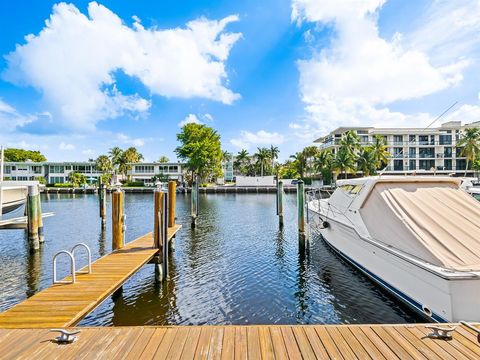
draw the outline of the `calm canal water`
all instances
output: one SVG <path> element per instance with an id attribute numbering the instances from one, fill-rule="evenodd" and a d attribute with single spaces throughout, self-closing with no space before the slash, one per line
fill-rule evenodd
<path id="1" fill-rule="evenodd" d="M 307 252 L 299 252 L 296 224 L 295 195 L 286 195 L 285 228 L 279 232 L 275 208 L 275 194 L 216 194 L 200 195 L 200 212 L 197 229 L 192 230 L 189 225 L 190 197 L 179 193 L 177 197 L 177 221 L 184 225 L 176 239 L 170 262 L 170 280 L 162 285 L 154 285 L 154 265 L 147 265 L 132 277 L 124 286 L 122 295 L 113 300 L 109 298 L 80 323 L 83 325 L 249 324 L 382 323 L 416 322 L 421 319 L 383 292 L 334 254 L 319 237 L 312 236 Z M 94 195 L 52 195 L 42 195 L 43 212 L 52 211 L 57 215 L 44 220 L 46 241 L 37 255 L 29 255 L 24 230 L 0 231 L 0 310 L 5 310 L 52 283 L 52 256 L 60 250 L 69 249 L 76 243 L 85 242 L 91 247 L 94 260 L 111 250 L 110 222 L 102 233 L 98 213 L 98 198 Z M 127 242 L 152 230 L 153 212 L 151 194 L 125 194 L 125 212 L 127 216 Z M 67 273 L 67 264 L 60 262 L 61 276 Z"/>

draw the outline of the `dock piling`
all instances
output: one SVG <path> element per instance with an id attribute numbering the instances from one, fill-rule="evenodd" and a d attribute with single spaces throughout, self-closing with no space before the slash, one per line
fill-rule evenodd
<path id="1" fill-rule="evenodd" d="M 38 210 L 39 198 L 39 193 L 38 186 L 32 186 L 28 186 L 27 207 L 27 214 L 28 222 L 27 226 L 28 238 L 31 250 L 35 251 L 39 249 L 39 235 L 38 231 L 39 229 Z"/>
<path id="2" fill-rule="evenodd" d="M 176 194 L 176 181 L 169 181 L 168 186 L 169 201 L 168 212 L 168 227 L 171 227 L 175 225 L 175 214 Z"/>
<path id="3" fill-rule="evenodd" d="M 163 193 L 160 189 L 156 189 L 154 193 L 154 231 L 153 229 L 154 244 L 156 248 L 160 249 L 162 243 L 160 239 L 161 228 L 159 224 L 161 223 L 162 210 L 163 200 Z"/>
<path id="4" fill-rule="evenodd" d="M 106 222 L 106 185 L 102 183 L 101 185 L 100 183 L 99 198 L 99 215 L 101 219 L 102 226 L 105 226 Z"/>
<path id="5" fill-rule="evenodd" d="M 37 207 L 38 227 L 38 231 L 39 243 L 44 243 L 44 230 L 42 214 L 41 201 L 40 192 L 38 191 L 39 192 L 36 198 L 37 200 Z"/>
<path id="6" fill-rule="evenodd" d="M 300 238 L 305 238 L 305 213 L 304 215 L 305 207 L 304 181 L 300 180 L 299 180 L 297 184 L 297 200 L 298 222 L 298 230 Z"/>
<path id="7" fill-rule="evenodd" d="M 277 188 L 277 212 L 279 219 L 279 227 L 283 229 L 284 224 L 283 211 L 283 196 L 284 190 L 282 181 L 278 181 Z"/>
<path id="8" fill-rule="evenodd" d="M 164 192 L 163 196 L 163 200 L 162 209 L 163 207 L 162 215 L 163 215 L 161 220 L 162 232 L 161 241 L 162 239 L 162 249 L 163 279 L 168 279 L 168 245 L 169 241 L 168 236 L 168 230 L 169 204 L 170 194 Z"/>
<path id="9" fill-rule="evenodd" d="M 116 250 L 121 249 L 124 245 L 124 222 L 125 218 L 123 213 L 124 193 L 119 189 L 115 190 L 117 191 L 112 192 L 112 250 Z"/>
<path id="10" fill-rule="evenodd" d="M 191 228 L 195 228 L 196 224 L 196 220 L 198 215 L 198 182 L 196 178 L 192 181 L 191 200 Z"/>

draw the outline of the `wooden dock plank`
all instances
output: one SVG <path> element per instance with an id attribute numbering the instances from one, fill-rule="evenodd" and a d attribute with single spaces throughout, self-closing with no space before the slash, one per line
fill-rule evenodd
<path id="1" fill-rule="evenodd" d="M 158 253 L 158 249 L 153 247 L 153 234 L 149 233 L 129 243 L 124 247 L 105 256 L 92 263 L 92 274 L 77 274 L 75 284 L 56 284 L 36 294 L 19 304 L 0 314 L 0 328 L 45 328 L 74 326 L 120 287 L 143 266 L 147 263 Z M 168 229 L 168 240 L 172 239 L 180 229 L 182 225 L 176 225 Z M 69 280 L 71 276 L 67 276 L 64 280 Z"/>
<path id="2" fill-rule="evenodd" d="M 366 358 L 365 354 L 374 359 L 405 357 L 433 359 L 478 359 L 477 353 L 471 345 L 480 346 L 469 341 L 459 331 L 455 331 L 452 340 L 445 340 L 425 338 L 426 325 L 373 325 L 351 326 L 347 325 L 271 326 L 214 326 L 81 328 L 77 341 L 68 345 L 59 345 L 51 340 L 57 335 L 50 333 L 45 329 L 12 329 L 0 331 L 0 358 L 37 359 L 88 359 L 97 358 L 126 359 L 147 359 L 158 358 L 163 359 L 232 358 L 234 354 L 243 359 L 307 359 L 311 358 L 326 359 L 349 359 Z"/>

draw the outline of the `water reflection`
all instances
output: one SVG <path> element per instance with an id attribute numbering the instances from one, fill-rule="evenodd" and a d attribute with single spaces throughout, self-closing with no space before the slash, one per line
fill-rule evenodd
<path id="1" fill-rule="evenodd" d="M 121 296 L 108 299 L 82 321 L 81 325 L 204 324 L 272 324 L 360 322 L 364 323 L 387 322 L 392 323 L 417 321 L 415 315 L 406 310 L 329 250 L 319 237 L 313 236 L 302 245 L 298 238 L 294 195 L 287 195 L 285 199 L 284 228 L 279 231 L 274 194 L 202 194 L 199 198 L 200 212 L 196 229 L 190 228 L 190 195 L 177 196 L 177 221 L 184 225 L 175 242 L 175 250 L 170 253 L 169 280 L 161 285 L 155 284 L 153 265 L 146 265 L 124 284 Z M 32 256 L 28 254 L 27 240 L 23 231 L 0 231 L 0 311 L 7 308 L 51 284 L 53 255 L 60 250 L 69 249 L 76 243 L 83 242 L 90 246 L 93 258 L 97 259 L 111 250 L 111 224 L 109 216 L 103 229 L 98 214 L 98 195 L 53 194 L 43 197 L 43 210 L 56 212 L 56 216 L 45 219 L 45 243 L 41 251 Z M 151 194 L 125 194 L 125 212 L 127 216 L 126 240 L 130 241 L 153 229 L 153 200 Z M 68 269 L 68 262 L 59 262 L 59 272 L 65 274 Z M 109 195 L 107 201 L 107 214 L 111 213 Z"/>

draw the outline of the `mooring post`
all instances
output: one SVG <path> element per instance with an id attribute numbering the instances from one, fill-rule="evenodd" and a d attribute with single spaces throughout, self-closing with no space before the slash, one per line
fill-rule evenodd
<path id="1" fill-rule="evenodd" d="M 176 195 L 176 181 L 170 181 L 168 184 L 169 203 L 168 222 L 168 227 L 172 227 L 175 226 L 175 215 Z"/>
<path id="2" fill-rule="evenodd" d="M 192 182 L 191 199 L 191 227 L 194 229 L 196 225 L 196 221 L 198 213 L 198 185 L 196 177 Z"/>
<path id="3" fill-rule="evenodd" d="M 162 230 L 162 249 L 163 279 L 168 278 L 168 228 L 169 206 L 169 200 L 170 196 L 167 192 L 163 194 L 162 215 L 163 215 L 161 220 Z"/>
<path id="4" fill-rule="evenodd" d="M 277 211 L 279 218 L 279 227 L 282 228 L 284 224 L 283 213 L 283 193 L 284 191 L 283 186 L 283 182 L 281 181 L 278 182 L 277 191 Z"/>
<path id="5" fill-rule="evenodd" d="M 105 226 L 106 222 L 106 184 L 101 183 L 100 185 L 99 198 L 99 215 L 101 219 L 102 226 Z"/>
<path id="6" fill-rule="evenodd" d="M 119 188 L 112 193 L 112 250 L 116 250 L 121 249 L 124 245 L 124 225 L 123 206 L 123 202 L 124 192 Z"/>
<path id="7" fill-rule="evenodd" d="M 279 215 L 279 182 L 280 184 L 279 178 L 279 174 L 277 170 L 276 179 L 276 188 L 277 192 L 276 201 L 276 214 Z"/>
<path id="8" fill-rule="evenodd" d="M 38 225 L 38 229 L 39 243 L 44 243 L 44 229 L 42 215 L 41 200 L 39 188 L 38 186 L 38 195 L 36 196 L 37 200 L 37 209 Z"/>
<path id="9" fill-rule="evenodd" d="M 160 249 L 162 243 L 160 238 L 161 236 L 161 232 L 160 221 L 162 209 L 163 199 L 163 192 L 159 189 L 157 188 L 154 193 L 154 227 L 153 232 L 154 240 L 154 244 L 157 249 Z"/>
<path id="10" fill-rule="evenodd" d="M 299 236 L 304 238 L 305 236 L 305 221 L 304 212 L 305 208 L 304 187 L 304 182 L 300 179 L 297 184 L 297 200 L 298 222 L 298 228 Z"/>
<path id="11" fill-rule="evenodd" d="M 39 224 L 38 217 L 38 198 L 37 200 L 38 192 L 38 186 L 31 185 L 33 186 L 28 186 L 27 209 L 27 224 L 28 238 L 31 250 L 39 250 L 39 239 L 38 228 Z"/>

